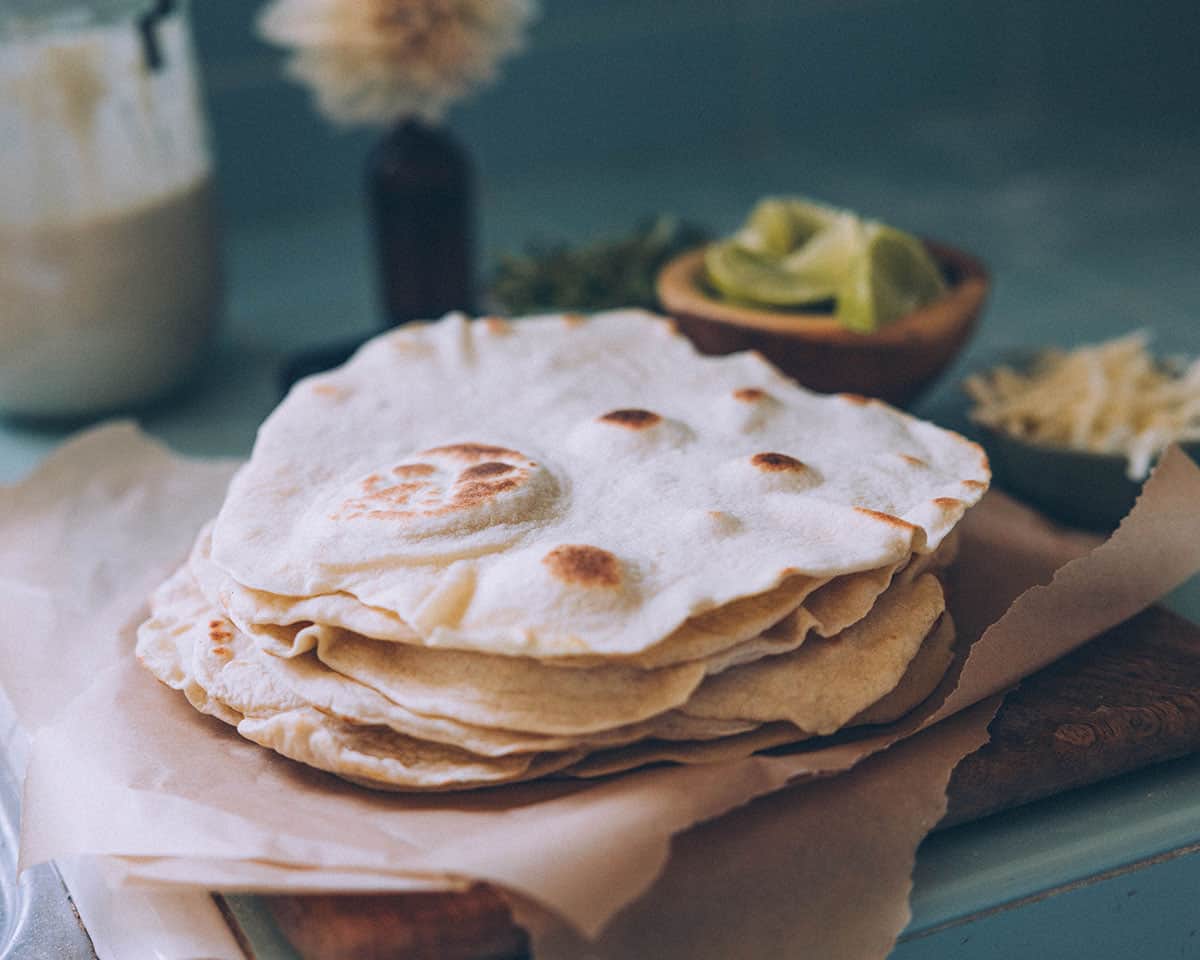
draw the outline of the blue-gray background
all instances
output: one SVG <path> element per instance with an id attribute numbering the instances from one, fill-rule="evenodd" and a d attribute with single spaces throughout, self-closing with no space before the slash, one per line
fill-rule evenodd
<path id="1" fill-rule="evenodd" d="M 1154 331 L 1161 350 L 1200 352 L 1200 5 L 1193 1 L 1033 0 L 547 0 L 526 52 L 507 66 L 500 84 L 453 112 L 451 123 L 477 159 L 481 190 L 481 264 L 536 237 L 578 239 L 625 229 L 645 214 L 666 209 L 728 230 L 763 193 L 800 191 L 969 248 L 990 264 L 995 289 L 977 338 L 921 408 L 935 417 L 954 404 L 962 371 L 1011 346 L 1098 340 L 1141 325 Z M 185 453 L 246 455 L 257 425 L 279 399 L 274 376 L 289 351 L 373 326 L 377 314 L 359 184 L 371 133 L 336 133 L 314 114 L 304 93 L 280 79 L 280 55 L 252 39 L 257 3 L 250 0 L 193 0 L 225 213 L 229 298 L 223 336 L 189 390 L 139 416 L 145 428 Z M 1192 759 L 1174 781 L 1168 767 L 944 835 L 921 854 L 914 905 L 918 929 L 1195 841 L 1196 765 Z M 1017 910 L 910 945 L 905 956 L 1010 956 L 1019 948 L 1036 955 L 1164 956 L 1190 950 L 1194 910 L 1173 896 L 1196 889 L 1193 856 L 1154 874 L 1146 871 Z M 64 439 L 72 429 L 0 423 L 0 482 L 15 480 Z M 1175 607 L 1200 619 L 1200 583 L 1175 595 Z"/>
<path id="2" fill-rule="evenodd" d="M 670 210 L 727 229 L 764 192 L 801 192 L 859 209 L 976 251 L 993 267 L 997 283 L 984 343 L 1071 342 L 1148 324 L 1164 349 L 1195 349 L 1200 268 L 1200 5 L 1190 2 L 911 0 L 689 0 L 546 0 L 525 52 L 505 67 L 501 83 L 454 110 L 449 122 L 473 150 L 480 173 L 483 260 L 539 236 L 577 238 L 624 229 L 649 211 Z M 228 216 L 236 222 L 306 218 L 336 208 L 341 232 L 325 254 L 315 242 L 295 251 L 314 260 L 308 275 L 342 287 L 357 313 L 370 309 L 370 270 L 348 267 L 348 260 L 365 255 L 357 211 L 363 157 L 373 134 L 336 131 L 317 117 L 303 91 L 281 79 L 280 55 L 251 36 L 257 4 L 243 0 L 193 0 Z"/>
<path id="3" fill-rule="evenodd" d="M 449 122 L 474 155 L 480 182 L 480 267 L 534 239 L 578 239 L 622 231 L 650 212 L 670 211 L 725 231 L 734 227 L 759 195 L 793 191 L 840 204 L 969 249 L 991 266 L 995 286 L 981 328 L 963 356 L 916 410 L 951 423 L 962 371 L 1014 346 L 1080 343 L 1147 326 L 1162 352 L 1200 352 L 1200 4 L 1187 0 L 1135 3 L 1106 0 L 737 0 L 545 0 L 525 52 L 505 66 L 500 83 L 452 111 Z M 375 328 L 379 314 L 360 188 L 365 155 L 377 132 L 335 130 L 316 114 L 306 92 L 282 78 L 282 54 L 253 38 L 258 0 L 192 0 L 227 227 L 228 302 L 221 340 L 190 391 L 142 413 L 143 425 L 186 453 L 245 455 L 257 425 L 279 399 L 274 377 L 287 354 L 304 347 Z M 0 480 L 18 477 L 67 433 L 11 424 L 0 428 Z"/>

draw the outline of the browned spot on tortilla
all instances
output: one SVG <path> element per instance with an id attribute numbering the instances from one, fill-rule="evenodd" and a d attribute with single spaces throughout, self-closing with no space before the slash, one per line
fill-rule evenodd
<path id="1" fill-rule="evenodd" d="M 567 313 L 562 316 L 562 323 L 568 327 L 577 327 L 582 325 L 586 322 L 586 318 L 583 314 L 577 313 Z"/>
<path id="2" fill-rule="evenodd" d="M 506 319 L 496 316 L 489 316 L 484 319 L 485 328 L 488 332 L 494 335 L 501 335 L 511 331 L 511 324 Z"/>
<path id="3" fill-rule="evenodd" d="M 426 481 L 418 479 L 384 486 L 385 480 L 378 475 L 373 475 L 362 482 L 361 488 L 364 496 L 346 501 L 340 510 L 331 517 L 336 520 L 342 517 L 355 518 L 363 516 L 412 516 L 412 511 L 380 510 L 379 507 L 407 507 L 417 494 L 430 489 Z"/>
<path id="4" fill-rule="evenodd" d="M 955 510 L 964 506 L 964 502 L 955 498 L 943 497 L 933 499 L 934 504 L 946 510 Z"/>
<path id="5" fill-rule="evenodd" d="M 615 410 L 603 415 L 598 419 L 602 422 L 613 424 L 634 430 L 642 430 L 661 422 L 662 417 L 656 413 L 642 409 L 632 408 Z"/>
<path id="6" fill-rule="evenodd" d="M 551 575 L 566 583 L 579 586 L 598 588 L 614 588 L 620 586 L 621 572 L 620 562 L 612 553 L 597 547 L 586 545 L 564 545 L 555 548 L 545 555 L 543 562 L 549 569 Z"/>
<path id="7" fill-rule="evenodd" d="M 361 482 L 361 495 L 349 499 L 330 517 L 335 520 L 363 518 L 404 521 L 422 517 L 431 518 L 449 515 L 476 507 L 507 491 L 517 489 L 529 481 L 530 473 L 538 465 L 512 450 L 483 444 L 465 443 L 426 450 L 424 456 L 441 456 L 458 463 L 446 470 L 425 462 L 402 464 L 389 470 L 396 476 L 373 474 Z M 497 457 L 516 458 L 520 463 L 505 462 Z M 448 474 L 458 474 L 450 480 Z"/>
<path id="8" fill-rule="evenodd" d="M 213 620 L 209 622 L 208 626 L 210 630 L 216 630 L 221 629 L 224 625 L 221 620 Z"/>
<path id="9" fill-rule="evenodd" d="M 512 450 L 495 446 L 475 443 L 463 443 L 440 446 L 424 451 L 423 455 L 441 455 L 470 462 L 482 462 L 486 460 L 494 460 L 504 457 L 523 458 L 521 454 Z"/>
<path id="10" fill-rule="evenodd" d="M 740 388 L 733 391 L 734 398 L 741 402 L 750 403 L 758 403 L 769 397 L 767 392 L 759 388 Z"/>
<path id="11" fill-rule="evenodd" d="M 521 485 L 521 480 L 514 478 L 508 478 L 497 481 L 486 482 L 482 481 L 464 483 L 456 486 L 453 502 L 457 507 L 463 507 L 481 504 L 505 491 L 514 489 Z"/>
<path id="12" fill-rule="evenodd" d="M 428 354 L 433 351 L 430 345 L 417 339 L 415 331 L 425 325 L 421 324 L 410 324 L 406 330 L 394 333 L 389 339 L 391 348 L 401 354 L 416 355 Z"/>
<path id="13" fill-rule="evenodd" d="M 227 659 L 232 656 L 231 651 L 227 648 L 223 646 L 216 646 L 212 648 L 212 653 L 216 656 Z"/>
<path id="14" fill-rule="evenodd" d="M 864 515 L 896 527 L 913 531 L 917 530 L 916 526 L 896 516 L 864 507 L 854 507 L 854 510 Z"/>
<path id="15" fill-rule="evenodd" d="M 496 461 L 490 461 L 472 466 L 461 472 L 461 478 L 465 480 L 478 480 L 497 476 L 512 472 L 518 468 L 510 464 Z"/>
<path id="16" fill-rule="evenodd" d="M 723 534 L 730 533 L 741 527 L 741 521 L 737 516 L 728 512 L 719 510 L 708 510 L 707 513 L 714 531 L 719 534 Z"/>
<path id="17" fill-rule="evenodd" d="M 850 393 L 841 393 L 837 395 L 842 399 L 859 406 L 870 404 L 872 402 L 870 398 L 858 394 Z"/>
<path id="18" fill-rule="evenodd" d="M 348 395 L 349 391 L 345 389 L 329 383 L 317 383 L 312 386 L 312 392 L 319 396 L 335 399 L 341 399 Z"/>
<path id="19" fill-rule="evenodd" d="M 805 464 L 794 458 L 784 454 L 773 452 L 762 452 L 751 457 L 751 464 L 765 472 L 803 472 L 808 469 Z"/>
<path id="20" fill-rule="evenodd" d="M 419 463 L 397 465 L 391 470 L 392 474 L 400 478 L 417 478 L 429 476 L 436 472 L 436 468 L 433 464 Z M 379 475 L 373 475 L 374 478 Z"/>
<path id="21" fill-rule="evenodd" d="M 986 489 L 988 485 L 984 482 L 971 479 L 961 481 L 963 486 L 973 490 L 979 490 Z"/>
<path id="22" fill-rule="evenodd" d="M 417 492 L 427 489 L 426 484 L 418 481 L 412 481 L 397 484 L 383 489 L 370 491 L 372 496 L 388 503 L 399 505 L 407 504 Z"/>
<path id="23" fill-rule="evenodd" d="M 906 454 L 900 454 L 900 457 L 907 463 L 916 467 L 927 467 L 928 465 L 926 461 L 918 457 Z"/>

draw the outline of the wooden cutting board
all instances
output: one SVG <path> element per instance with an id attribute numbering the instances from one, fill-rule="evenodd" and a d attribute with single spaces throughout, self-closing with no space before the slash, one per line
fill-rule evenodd
<path id="1" fill-rule="evenodd" d="M 940 827 L 952 825 L 1200 750 L 1200 628 L 1160 608 L 1152 608 L 1029 679 L 1008 695 L 991 727 L 991 742 L 958 766 L 949 786 L 949 810 Z M 264 898 L 279 928 L 305 960 L 517 960 L 528 956 L 527 937 L 512 922 L 507 906 L 493 890 L 482 884 L 464 893 L 363 896 L 280 896 Z"/>

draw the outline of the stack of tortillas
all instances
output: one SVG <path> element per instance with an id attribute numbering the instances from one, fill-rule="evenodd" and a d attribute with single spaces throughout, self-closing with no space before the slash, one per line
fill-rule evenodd
<path id="1" fill-rule="evenodd" d="M 156 676 L 257 744 L 357 782 L 386 789 L 456 789 L 561 774 L 594 776 L 662 760 L 693 762 L 740 757 L 759 749 L 894 720 L 927 698 L 951 663 L 954 633 L 937 573 L 951 558 L 954 526 L 986 488 L 990 476 L 982 450 L 960 437 L 863 397 L 818 395 L 799 388 L 754 354 L 703 358 L 665 322 L 632 310 L 594 316 L 469 321 L 459 316 L 395 331 L 370 342 L 343 368 L 300 383 L 264 425 L 215 522 L 202 533 L 188 562 L 155 594 L 137 654 Z"/>

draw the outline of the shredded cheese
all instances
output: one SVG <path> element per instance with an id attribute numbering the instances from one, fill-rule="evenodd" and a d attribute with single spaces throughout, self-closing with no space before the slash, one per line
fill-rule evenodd
<path id="1" fill-rule="evenodd" d="M 1145 479 L 1156 456 L 1171 443 L 1200 440 L 1200 357 L 1186 366 L 1156 362 L 1147 351 L 1148 336 L 1141 332 L 1067 352 L 1047 350 L 1026 373 L 1004 365 L 968 378 L 963 385 L 975 404 L 969 415 L 975 422 L 1033 442 L 1094 452 L 1120 454 L 1128 459 L 1127 474 L 1134 481 Z"/>

